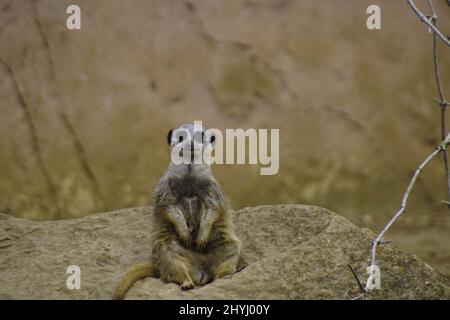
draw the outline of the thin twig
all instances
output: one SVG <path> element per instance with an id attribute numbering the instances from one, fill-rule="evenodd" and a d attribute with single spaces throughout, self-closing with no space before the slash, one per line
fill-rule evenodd
<path id="1" fill-rule="evenodd" d="M 361 293 L 363 294 L 359 294 L 359 295 L 355 297 L 350 299 L 351 300 L 359 300 L 364 298 L 365 297 L 365 293 Z"/>
<path id="2" fill-rule="evenodd" d="M 419 166 L 416 170 L 410 182 L 406 191 L 403 196 L 400 208 L 377 236 L 372 243 L 371 256 L 371 265 L 376 265 L 376 251 L 378 246 L 383 243 L 382 239 L 386 233 L 392 225 L 406 210 L 407 202 L 410 194 L 414 186 L 419 175 L 425 166 L 438 154 L 446 149 L 450 143 L 450 134 L 448 134 L 444 141 L 438 146 L 435 149 Z M 369 283 L 367 282 L 365 289 L 367 297 Z M 368 281 L 371 279 L 369 277 Z"/>
<path id="3" fill-rule="evenodd" d="M 62 100 L 57 90 L 53 90 L 53 95 L 57 101 L 58 106 L 57 108 L 57 113 L 63 125 L 68 132 L 71 138 L 80 164 L 83 171 L 92 185 L 93 191 L 97 194 L 103 210 L 107 210 L 106 202 L 95 174 L 89 162 L 83 145 L 68 115 L 66 114 L 62 105 Z M 57 86 L 57 80 L 55 70 L 55 66 L 50 45 L 42 23 L 39 16 L 37 0 L 33 0 L 33 18 L 44 47 L 46 51 L 46 55 L 50 73 L 49 72 L 50 80 L 54 86 Z"/>
<path id="4" fill-rule="evenodd" d="M 428 163 L 441 152 L 444 154 L 444 163 L 448 189 L 448 200 L 450 201 L 450 184 L 447 153 L 447 148 L 450 143 L 450 134 L 446 135 L 445 111 L 448 103 L 445 99 L 440 77 L 439 59 L 437 48 L 437 36 L 448 46 L 450 46 L 450 41 L 441 33 L 437 27 L 437 15 L 432 0 L 428 0 L 428 4 L 432 13 L 431 17 L 427 17 L 417 8 L 412 0 L 406 0 L 409 5 L 416 14 L 423 22 L 427 24 L 431 31 L 433 31 L 433 54 L 435 78 L 439 99 L 436 99 L 441 108 L 441 143 L 419 166 L 411 179 L 407 189 L 403 196 L 400 208 L 388 222 L 372 243 L 370 261 L 372 266 L 376 266 L 376 259 L 377 247 L 381 244 L 385 243 L 383 237 L 393 224 L 402 214 L 406 212 L 407 203 L 408 199 L 421 172 Z M 371 279 L 369 276 L 364 290 L 366 299 L 368 297 L 369 287 Z M 450 206 L 450 202 L 444 201 L 446 203 Z"/>
<path id="5" fill-rule="evenodd" d="M 425 23 L 446 45 L 450 47 L 450 40 L 445 36 L 442 33 L 417 7 L 412 0 L 406 0 L 406 1 L 410 7 L 411 7 L 415 14 L 419 17 L 421 21 Z"/>
<path id="6" fill-rule="evenodd" d="M 355 278 L 358 285 L 362 293 L 366 292 L 365 291 L 365 290 L 360 281 L 356 273 L 350 264 L 348 264 L 348 266 L 354 277 Z"/>
<path id="7" fill-rule="evenodd" d="M 439 106 L 440 106 L 441 140 L 445 140 L 446 130 L 446 107 L 448 106 L 448 102 L 446 101 L 444 92 L 441 81 L 438 50 L 437 43 L 437 37 L 436 33 L 433 33 L 433 56 L 434 68 L 435 80 L 439 98 L 435 99 Z M 447 200 L 450 201 L 450 177 L 448 161 L 448 154 L 446 149 L 443 153 L 443 157 L 445 174 L 447 186 Z M 432 14 L 430 19 L 433 25 L 437 27 L 437 23 L 438 17 L 433 4 L 433 0 L 428 0 L 428 4 L 430 8 Z M 447 206 L 450 208 L 450 205 Z"/>

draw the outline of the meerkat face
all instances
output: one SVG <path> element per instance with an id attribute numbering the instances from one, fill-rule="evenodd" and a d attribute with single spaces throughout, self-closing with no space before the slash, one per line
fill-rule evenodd
<path id="1" fill-rule="evenodd" d="M 200 125 L 184 124 L 177 128 L 170 130 L 167 137 L 168 143 L 172 151 L 172 156 L 177 155 L 183 158 L 184 163 L 203 163 L 204 150 L 211 150 L 214 146 L 216 139 L 215 135 L 206 128 Z"/>

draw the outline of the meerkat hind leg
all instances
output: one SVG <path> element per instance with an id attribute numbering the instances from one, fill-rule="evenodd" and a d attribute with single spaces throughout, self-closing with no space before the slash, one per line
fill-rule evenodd
<path id="1" fill-rule="evenodd" d="M 182 290 L 186 290 L 191 289 L 195 286 L 189 271 L 192 267 L 186 257 L 184 250 L 179 244 L 173 241 L 158 252 L 159 257 L 158 258 L 160 266 L 160 273 L 161 279 L 167 281 L 176 283 L 180 285 Z"/>
<path id="2" fill-rule="evenodd" d="M 195 285 L 199 285 L 201 286 L 211 282 L 213 278 L 205 261 L 204 257 L 196 253 L 189 253 L 184 256 L 188 262 L 188 271 Z"/>
<path id="3" fill-rule="evenodd" d="M 161 273 L 161 278 L 167 281 L 174 282 L 180 285 L 181 289 L 188 290 L 194 288 L 194 282 L 189 274 L 188 269 L 186 265 L 183 261 L 179 259 L 175 259 L 175 260 L 171 262 L 171 267 Z"/>
<path id="4" fill-rule="evenodd" d="M 243 258 L 242 252 L 239 256 L 236 269 L 236 272 L 238 272 L 244 269 L 248 266 L 248 264 L 244 257 Z"/>
<path id="5" fill-rule="evenodd" d="M 240 254 L 240 242 L 232 242 L 223 248 L 221 252 L 214 256 L 215 260 L 212 266 L 211 270 L 214 278 L 221 278 L 232 274 L 236 272 L 239 260 Z"/>
<path id="6" fill-rule="evenodd" d="M 214 266 L 213 269 L 214 278 L 222 278 L 226 276 L 230 275 L 235 274 L 238 261 L 238 257 L 239 256 L 235 255 L 233 256 L 228 258 Z"/>

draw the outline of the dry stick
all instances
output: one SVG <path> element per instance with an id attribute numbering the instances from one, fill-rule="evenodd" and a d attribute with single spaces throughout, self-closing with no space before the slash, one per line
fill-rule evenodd
<path id="1" fill-rule="evenodd" d="M 43 159 L 42 152 L 37 132 L 37 129 L 35 124 L 29 107 L 26 101 L 22 92 L 18 81 L 12 68 L 4 59 L 0 57 L 0 63 L 4 68 L 7 74 L 10 78 L 14 89 L 16 93 L 17 99 L 22 110 L 24 114 L 25 118 L 29 131 L 31 142 L 32 149 L 37 161 L 37 165 L 43 176 L 46 182 L 48 191 L 56 201 L 57 199 L 57 190 L 54 183 L 49 170 L 48 170 Z"/>
<path id="2" fill-rule="evenodd" d="M 438 154 L 443 151 L 445 151 L 450 143 L 450 134 L 448 134 L 444 141 L 422 162 L 416 170 L 410 182 L 406 191 L 403 196 L 400 208 L 386 225 L 376 238 L 372 243 L 371 258 L 371 265 L 374 266 L 376 262 L 376 252 L 378 245 L 382 243 L 382 239 L 385 234 L 395 221 L 406 211 L 407 201 L 410 194 L 420 173 L 425 166 Z M 367 283 L 365 289 L 367 298 L 369 282 L 370 278 L 368 278 Z"/>
<path id="3" fill-rule="evenodd" d="M 359 278 L 354 270 L 350 264 L 346 265 L 348 266 L 354 277 L 357 283 L 359 288 L 363 293 L 365 292 L 364 288 L 361 283 L 359 279 Z"/>
<path id="4" fill-rule="evenodd" d="M 441 140 L 444 140 L 446 132 L 446 121 L 445 116 L 448 103 L 445 98 L 444 90 L 443 90 L 440 77 L 440 71 L 438 51 L 437 44 L 436 33 L 433 33 L 433 54 L 434 68 L 435 80 L 439 97 L 439 99 L 435 99 L 439 106 L 441 110 L 440 114 L 441 130 Z M 448 162 L 448 154 L 446 149 L 443 153 L 444 166 L 447 184 L 447 204 L 450 209 L 450 178 Z M 434 26 L 437 26 L 437 19 L 438 19 L 432 0 L 428 0 L 428 2 L 432 15 L 430 19 Z"/>
<path id="5" fill-rule="evenodd" d="M 450 40 L 440 32 L 438 28 L 419 10 L 412 0 L 406 0 L 406 1 L 410 7 L 411 7 L 415 14 L 419 17 L 421 21 L 428 25 L 428 26 L 445 44 L 450 47 Z"/>
<path id="6" fill-rule="evenodd" d="M 441 128 L 442 142 L 419 166 L 416 170 L 410 182 L 406 191 L 403 196 L 400 208 L 377 236 L 375 240 L 372 242 L 371 257 L 371 266 L 375 266 L 376 260 L 376 251 L 378 246 L 383 243 L 382 238 L 396 220 L 406 211 L 407 201 L 410 194 L 420 173 L 423 169 L 435 156 L 441 152 L 444 152 L 444 159 L 447 178 L 448 176 L 448 165 L 446 153 L 446 149 L 450 143 L 450 133 L 445 138 L 445 108 L 448 104 L 445 99 L 440 80 L 439 66 L 438 59 L 436 38 L 438 37 L 448 46 L 450 46 L 450 41 L 440 32 L 436 26 L 437 16 L 432 1 L 428 0 L 428 3 L 432 12 L 431 21 L 417 8 L 412 0 L 406 0 L 409 5 L 416 14 L 423 22 L 427 24 L 434 34 L 434 39 L 433 43 L 434 51 L 434 62 L 435 76 L 440 98 L 438 102 L 441 106 Z M 372 278 L 368 277 L 365 289 L 365 296 L 367 299 L 369 288 L 369 282 Z M 448 178 L 449 188 L 449 198 L 450 196 L 450 181 Z"/>
<path id="7" fill-rule="evenodd" d="M 107 209 L 106 202 L 95 174 L 89 163 L 84 147 L 76 131 L 67 114 L 65 113 L 61 103 L 62 99 L 55 88 L 53 94 L 58 102 L 57 113 L 64 126 L 68 132 L 72 140 L 79 161 L 83 171 L 87 177 L 100 200 L 103 211 Z M 46 33 L 44 31 L 44 27 L 41 22 L 38 11 L 37 0 L 33 0 L 33 6 L 34 12 L 33 17 L 44 46 L 46 53 L 47 61 L 50 67 L 50 79 L 56 87 L 57 83 L 54 61 L 52 57 L 52 53 Z"/>

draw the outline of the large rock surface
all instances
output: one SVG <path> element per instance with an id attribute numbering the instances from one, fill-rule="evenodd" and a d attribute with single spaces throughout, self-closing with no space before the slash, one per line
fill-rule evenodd
<path id="1" fill-rule="evenodd" d="M 349 263 L 355 269 L 363 283 L 370 244 L 374 236 L 371 231 L 355 226 L 344 218 L 320 207 L 297 205 L 279 205 L 245 208 L 235 212 L 237 233 L 243 242 L 248 267 L 232 276 L 189 291 L 181 291 L 177 285 L 150 278 L 139 281 L 129 291 L 127 298 L 134 299 L 351 299 L 360 293 L 355 279 L 348 268 Z M 152 245 L 150 241 L 151 207 L 143 207 L 93 215 L 78 219 L 43 222 L 34 222 L 0 214 L 0 299 L 110 299 L 114 287 L 120 276 L 130 265 L 149 259 Z M 379 264 L 381 268 L 381 289 L 372 294 L 372 298 L 405 299 L 450 299 L 450 281 L 413 255 L 406 254 L 388 244 L 379 249 Z M 66 286 L 67 275 L 66 270 L 69 265 L 78 265 L 81 269 L 81 290 L 69 290 Z"/>

